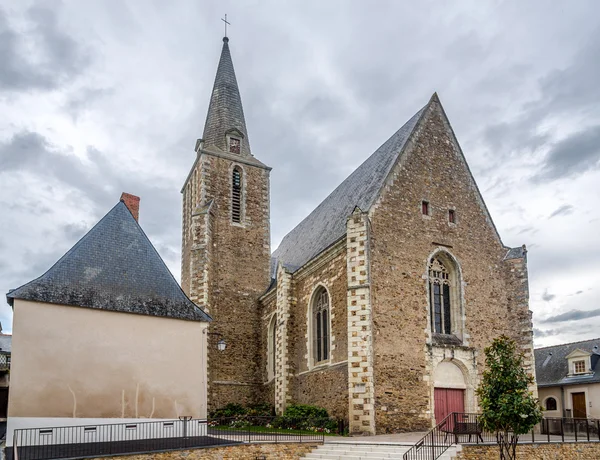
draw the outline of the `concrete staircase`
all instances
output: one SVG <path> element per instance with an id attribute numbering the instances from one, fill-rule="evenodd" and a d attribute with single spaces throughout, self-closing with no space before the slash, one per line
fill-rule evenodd
<path id="1" fill-rule="evenodd" d="M 409 450 L 412 446 L 392 443 L 362 442 L 352 442 L 340 441 L 338 442 L 328 442 L 319 446 L 311 452 L 306 455 L 302 458 L 311 459 L 348 460 L 403 460 L 403 454 Z M 456 454 L 456 446 L 451 446 L 438 460 L 452 460 Z"/>

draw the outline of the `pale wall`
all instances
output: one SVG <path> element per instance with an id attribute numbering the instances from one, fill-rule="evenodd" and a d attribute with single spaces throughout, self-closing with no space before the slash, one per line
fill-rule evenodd
<path id="1" fill-rule="evenodd" d="M 8 413 L 10 417 L 45 418 L 65 417 L 74 418 L 150 418 L 173 419 L 187 414 L 195 418 L 206 418 L 206 323 L 180 320 L 18 300 L 14 303 L 11 385 Z"/>
<path id="2" fill-rule="evenodd" d="M 586 394 L 587 414 L 588 418 L 600 419 L 600 383 L 585 385 L 568 385 L 564 386 L 564 409 L 572 409 L 572 393 L 583 392 Z M 561 392 L 560 385 L 556 387 L 546 387 L 538 388 L 539 400 L 543 407 L 545 407 L 544 401 L 547 397 L 552 396 L 556 398 L 557 402 L 557 411 L 544 411 L 544 415 L 548 417 L 562 417 L 562 407 Z"/>

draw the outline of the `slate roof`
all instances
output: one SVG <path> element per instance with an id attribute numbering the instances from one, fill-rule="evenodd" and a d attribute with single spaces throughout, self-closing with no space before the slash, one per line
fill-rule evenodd
<path id="1" fill-rule="evenodd" d="M 598 364 L 600 356 L 600 338 L 590 340 L 534 349 L 536 368 L 536 378 L 538 386 L 549 386 L 588 383 L 600 383 L 600 364 Z M 568 372 L 568 361 L 566 357 L 571 353 L 578 349 L 592 353 L 591 362 L 593 374 L 585 376 L 579 376 L 567 377 Z"/>
<path id="2" fill-rule="evenodd" d="M 187 297 L 148 238 L 123 202 L 118 202 L 95 226 L 43 275 L 7 294 L 8 303 L 13 306 L 13 299 L 19 299 L 155 316 L 197 321 L 211 321 L 210 317 Z"/>
<path id="3" fill-rule="evenodd" d="M 0 353 L 11 353 L 12 347 L 12 335 L 4 334 L 0 333 Z"/>
<path id="4" fill-rule="evenodd" d="M 423 107 L 332 192 L 328 197 L 288 234 L 283 239 L 277 250 L 272 253 L 272 276 L 279 261 L 288 269 L 293 272 L 344 236 L 346 232 L 346 220 L 357 206 L 364 211 L 368 210 L 376 199 L 390 171 L 404 147 L 408 139 L 418 122 L 426 107 Z"/>
<path id="5" fill-rule="evenodd" d="M 509 249 L 504 259 L 505 260 L 524 258 L 527 252 L 525 246 L 519 246 L 521 247 L 511 248 Z"/>
<path id="6" fill-rule="evenodd" d="M 242 133 L 244 137 L 242 144 L 241 154 L 245 156 L 251 155 L 249 142 L 240 94 L 229 48 L 227 36 L 225 37 L 215 79 L 203 134 L 204 145 L 207 149 L 213 146 L 226 152 L 226 132 L 231 129 L 236 129 Z"/>

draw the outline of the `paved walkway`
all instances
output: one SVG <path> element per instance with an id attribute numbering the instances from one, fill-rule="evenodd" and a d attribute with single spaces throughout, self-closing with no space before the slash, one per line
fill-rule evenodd
<path id="1" fill-rule="evenodd" d="M 428 432 L 409 432 L 405 433 L 387 434 L 369 436 L 353 436 L 349 437 L 325 436 L 325 443 L 354 443 L 377 444 L 413 445 L 423 437 Z"/>

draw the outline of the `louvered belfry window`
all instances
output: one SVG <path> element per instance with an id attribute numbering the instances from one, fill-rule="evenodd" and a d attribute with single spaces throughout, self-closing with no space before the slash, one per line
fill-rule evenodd
<path id="1" fill-rule="evenodd" d="M 329 340 L 330 335 L 329 326 L 329 297 L 327 291 L 323 288 L 320 287 L 314 298 L 313 311 L 313 345 L 314 363 L 317 364 L 329 359 Z"/>
<path id="2" fill-rule="evenodd" d="M 237 167 L 233 169 L 232 182 L 232 221 L 237 223 L 241 223 L 242 201 L 242 171 Z"/>
<path id="3" fill-rule="evenodd" d="M 451 321 L 451 296 L 450 292 L 451 280 L 450 274 L 445 265 L 438 258 L 431 258 L 429 270 L 431 303 L 431 320 L 433 332 L 445 334 L 452 334 Z"/>

